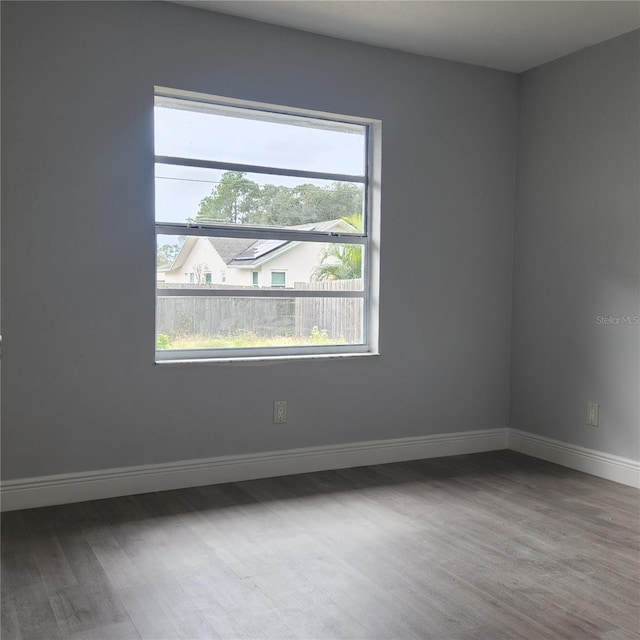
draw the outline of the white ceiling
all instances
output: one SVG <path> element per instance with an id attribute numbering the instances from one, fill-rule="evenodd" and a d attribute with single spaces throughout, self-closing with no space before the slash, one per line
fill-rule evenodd
<path id="1" fill-rule="evenodd" d="M 172 0 L 177 3 L 326 35 L 389 48 L 515 72 L 520 72 L 640 27 L 640 1 L 522 0 L 516 1 L 398 0 Z"/>

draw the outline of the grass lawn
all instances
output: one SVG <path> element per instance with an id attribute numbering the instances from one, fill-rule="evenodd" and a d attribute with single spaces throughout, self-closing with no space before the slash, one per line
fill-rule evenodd
<path id="1" fill-rule="evenodd" d="M 209 348 L 243 348 L 300 346 L 317 345 L 346 344 L 345 338 L 332 339 L 328 337 L 326 331 L 319 331 L 315 326 L 311 336 L 260 336 L 254 333 L 245 333 L 229 335 L 191 335 L 169 336 L 160 333 L 157 338 L 157 348 L 162 350 L 169 349 L 178 349 L 183 350 Z"/>

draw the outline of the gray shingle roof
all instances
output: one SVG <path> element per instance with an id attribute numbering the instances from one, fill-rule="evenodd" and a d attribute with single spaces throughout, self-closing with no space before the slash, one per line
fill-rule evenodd
<path id="1" fill-rule="evenodd" d="M 291 241 L 273 240 L 258 240 L 256 241 L 251 241 L 245 246 L 244 250 L 238 252 L 228 261 L 224 258 L 226 263 L 230 266 L 241 266 L 245 267 L 255 265 L 264 261 L 266 257 L 291 244 Z M 350 226 L 338 219 L 290 226 L 284 228 L 289 229 L 312 231 L 321 231 L 329 229 L 337 225 L 342 224 L 349 228 Z"/>
<path id="2" fill-rule="evenodd" d="M 251 239 L 237 238 L 228 238 L 210 237 L 209 241 L 225 263 L 228 264 L 238 255 L 246 251 L 251 245 L 255 244 L 256 241 Z"/>

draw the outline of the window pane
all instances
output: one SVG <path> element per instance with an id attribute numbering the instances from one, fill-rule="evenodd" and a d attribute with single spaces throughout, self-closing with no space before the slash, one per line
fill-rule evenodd
<path id="1" fill-rule="evenodd" d="M 224 285 L 231 289 L 263 287 L 281 287 L 310 290 L 363 291 L 364 245 L 317 242 L 304 242 L 268 239 L 249 239 L 197 236 L 183 236 L 157 235 L 157 280 L 160 286 L 175 288 L 191 288 L 205 286 L 219 288 Z M 333 229 L 340 230 L 339 224 Z"/>
<path id="2" fill-rule="evenodd" d="M 339 182 L 283 176 L 245 173 L 161 164 L 156 164 L 155 199 L 156 220 L 163 222 L 182 222 L 193 221 L 206 223 L 245 224 L 257 226 L 282 227 L 323 222 L 346 218 L 358 229 L 345 229 L 344 233 L 362 231 L 362 218 L 364 202 L 364 188 L 361 183 Z"/>
<path id="3" fill-rule="evenodd" d="M 264 349 L 277 348 L 276 355 L 312 353 L 326 344 L 325 353 L 365 351 L 365 301 L 369 299 L 366 258 L 368 215 L 366 191 L 369 125 L 338 121 L 343 117 L 329 114 L 317 117 L 280 113 L 278 107 L 241 107 L 208 102 L 206 97 L 186 98 L 155 96 L 155 158 L 173 157 L 178 164 L 155 162 L 157 258 L 157 284 L 156 329 L 158 349 L 167 354 L 159 359 L 222 356 L 206 349 L 246 349 L 247 356 L 264 356 Z M 334 175 L 338 180 L 287 176 L 286 173 Z M 199 162 L 220 169 L 194 167 Z M 229 236 L 246 233 L 253 237 L 235 238 Z M 340 345 L 359 345 L 351 349 L 341 349 Z M 178 351 L 203 351 L 190 354 Z"/>
<path id="4" fill-rule="evenodd" d="M 155 154 L 160 155 L 310 171 L 315 171 L 363 176 L 365 169 L 366 127 L 362 125 L 335 122 L 312 118 L 278 114 L 262 111 L 209 104 L 190 100 L 156 97 L 155 118 Z"/>
<path id="5" fill-rule="evenodd" d="M 243 348 L 363 344 L 363 298 L 295 298 L 286 296 L 274 298 L 208 297 L 164 297 L 160 295 L 157 301 L 156 328 L 157 348 L 161 350 L 219 348 Z"/>

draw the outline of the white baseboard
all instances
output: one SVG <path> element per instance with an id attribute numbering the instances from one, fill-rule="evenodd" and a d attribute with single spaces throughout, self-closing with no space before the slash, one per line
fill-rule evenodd
<path id="1" fill-rule="evenodd" d="M 10 480 L 2 483 L 2 510 L 7 511 L 182 488 L 318 471 L 499 450 L 507 447 L 507 428 L 354 443 L 243 455 L 227 456 L 178 462 Z"/>
<path id="2" fill-rule="evenodd" d="M 640 462 L 585 448 L 514 429 L 497 429 L 355 443 L 203 459 L 11 480 L 3 482 L 1 488 L 1 511 L 8 511 L 158 491 L 303 473 L 499 450 L 507 448 L 538 458 L 640 489 Z"/>
<path id="3" fill-rule="evenodd" d="M 614 455 L 605 453 L 514 429 L 508 429 L 508 448 L 531 456 L 636 488 L 640 488 L 640 462 Z"/>

